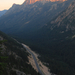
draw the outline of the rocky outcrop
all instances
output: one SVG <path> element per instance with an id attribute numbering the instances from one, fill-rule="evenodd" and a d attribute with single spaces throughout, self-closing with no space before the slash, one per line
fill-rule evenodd
<path id="1" fill-rule="evenodd" d="M 64 12 L 63 12 L 57 17 L 53 20 L 51 21 L 52 27 L 50 28 L 53 28 L 57 26 L 57 27 L 61 26 L 65 26 L 66 28 L 66 30 L 72 29 L 70 30 L 75 30 L 74 21 L 75 23 L 75 2 L 74 0 Z"/>
<path id="2" fill-rule="evenodd" d="M 38 1 L 45 1 L 43 2 L 49 1 L 54 2 L 59 1 L 63 2 L 67 0 L 26 0 L 26 4 L 30 4 L 34 3 Z"/>

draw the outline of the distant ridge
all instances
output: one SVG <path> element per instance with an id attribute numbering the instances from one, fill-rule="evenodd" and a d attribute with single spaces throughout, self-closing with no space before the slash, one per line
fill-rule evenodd
<path id="1" fill-rule="evenodd" d="M 2 10 L 4 11 L 0 11 L 0 17 L 4 14 L 5 14 L 7 10 Z"/>

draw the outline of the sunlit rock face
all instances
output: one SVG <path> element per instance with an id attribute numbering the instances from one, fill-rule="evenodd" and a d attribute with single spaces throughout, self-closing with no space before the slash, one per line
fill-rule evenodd
<path id="1" fill-rule="evenodd" d="M 63 2 L 67 0 L 26 0 L 26 4 L 32 4 L 38 1 L 49 1 L 54 2 L 59 1 Z"/>

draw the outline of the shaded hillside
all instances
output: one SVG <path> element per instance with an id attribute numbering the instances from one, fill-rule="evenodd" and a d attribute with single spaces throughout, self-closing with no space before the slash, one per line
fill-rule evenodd
<path id="1" fill-rule="evenodd" d="M 33 69 L 31 65 L 28 64 L 29 60 L 28 59 L 28 55 L 29 55 L 26 51 L 22 46 L 22 45 L 17 42 L 16 41 L 5 34 L 1 32 L 0 33 L 0 75 L 29 75 L 27 74 L 34 75 L 41 75 L 39 74 Z M 6 40 L 8 41 L 3 41 Z"/>
<path id="2" fill-rule="evenodd" d="M 46 62 L 50 64 L 48 65 L 47 65 L 51 70 L 52 73 L 59 75 L 75 75 L 75 13 L 74 15 L 75 11 L 75 1 L 71 3 L 67 9 L 66 9 L 55 18 L 46 24 L 47 25 L 43 27 L 34 33 L 30 33 L 32 34 L 27 36 L 27 37 L 25 36 L 23 40 L 24 42 L 24 39 L 26 43 L 34 50 L 41 54 L 43 58 L 40 57 L 40 58 L 42 61 L 46 61 Z M 23 38 L 22 35 L 21 37 Z"/>
<path id="3" fill-rule="evenodd" d="M 65 11 L 60 15 L 50 22 L 51 26 L 51 28 L 50 26 L 51 30 L 55 28 L 56 27 L 60 28 L 62 25 L 62 29 L 63 28 L 67 29 L 65 30 L 66 32 L 70 30 L 74 31 L 75 29 L 75 0 L 74 2 L 70 4 L 70 5 L 67 9 L 66 11 Z M 64 34 L 64 29 L 63 32 Z M 61 32 L 62 32 L 62 31 L 61 30 Z"/>
<path id="4" fill-rule="evenodd" d="M 41 60 L 46 62 L 49 64 L 46 64 L 50 69 L 51 72 L 57 75 L 75 75 L 75 39 L 74 30 L 72 30 L 72 26 L 74 29 L 74 24 L 72 24 L 74 19 L 74 17 L 72 13 L 75 13 L 70 11 L 74 11 L 75 5 L 74 7 L 75 3 L 74 2 L 66 9 L 62 12 L 55 18 L 52 20 L 47 24 L 43 23 L 46 21 L 46 22 L 52 18 L 54 17 L 48 16 L 50 17 L 46 17 L 48 15 L 49 15 L 50 11 L 49 13 L 47 11 L 48 6 L 50 10 L 50 4 L 48 3 L 44 4 L 45 6 L 43 6 L 43 9 L 40 9 L 48 13 L 46 13 L 46 16 L 44 16 L 42 12 L 41 13 L 40 15 L 36 15 L 36 12 L 33 13 L 32 11 L 33 11 L 35 6 L 36 6 L 35 10 L 42 6 L 41 3 L 37 2 L 38 3 L 35 3 L 31 5 L 25 6 L 25 4 L 22 5 L 22 8 L 18 5 L 17 5 L 16 9 L 15 8 L 14 6 L 14 9 L 11 8 L 9 13 L 10 16 L 8 16 L 8 12 L 4 17 L 3 15 L 0 19 L 1 30 L 5 31 L 6 33 L 10 33 L 18 37 L 21 41 L 26 43 L 27 44 L 34 50 L 39 53 L 43 57 L 39 57 Z M 63 3 L 59 3 L 57 2 L 60 9 L 60 11 L 61 9 L 62 11 L 61 6 Z M 56 12 L 60 12 L 56 10 L 52 11 L 51 9 L 52 13 L 51 11 L 52 14 L 51 15 Z M 68 19 L 70 19 L 70 23 L 69 25 Z M 16 14 L 16 11 L 13 11 L 14 10 L 16 10 L 17 9 L 18 9 Z M 54 10 L 56 6 L 53 6 L 53 7 Z M 19 10 L 21 10 L 21 9 L 25 11 L 25 12 Z M 55 19 L 58 19 L 56 23 Z M 23 7 L 27 8 L 28 9 L 24 9 Z M 66 28 L 68 25 L 68 29 Z M 10 13 L 12 11 L 11 10 L 14 12 Z M 45 7 L 47 8 L 45 9 L 44 9 Z M 12 15 L 15 14 L 15 16 Z M 60 24 L 60 25 L 58 24 L 59 22 Z M 38 10 L 37 12 L 39 13 Z M 30 17 L 27 16 L 29 15 Z M 42 18 L 39 17 L 41 16 Z M 53 5 L 53 3 L 51 4 Z M 72 15 L 70 15 L 71 13 Z M 66 23 L 67 21 L 67 25 Z M 52 6 L 51 7 L 52 9 Z M 27 14 L 24 14 L 25 13 Z M 65 15 L 62 15 L 63 14 Z M 10 18 L 11 17 L 11 20 Z M 66 18 L 67 17 L 69 18 Z"/>
<path id="5" fill-rule="evenodd" d="M 47 2 L 43 4 L 42 2 L 37 2 L 33 4 L 28 5 L 27 6 L 25 1 L 22 5 L 17 5 L 15 4 L 9 9 L 5 15 L 0 18 L 0 30 L 1 30 L 6 33 L 13 34 L 19 34 L 19 36 L 22 32 L 24 34 L 22 35 L 29 34 L 31 32 L 35 31 L 42 27 L 54 17 L 62 11 L 69 5 L 71 1 L 69 0 L 68 1 L 62 2 Z"/>

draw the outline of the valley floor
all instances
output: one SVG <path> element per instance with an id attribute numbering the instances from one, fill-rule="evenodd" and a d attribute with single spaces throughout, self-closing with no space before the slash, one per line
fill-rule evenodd
<path id="1" fill-rule="evenodd" d="M 38 70 L 36 66 L 33 56 L 31 55 L 31 53 L 34 54 L 35 57 L 39 66 L 43 74 L 43 75 L 51 75 L 51 73 L 49 72 L 51 70 L 47 67 L 39 60 L 38 57 L 40 55 L 31 50 L 29 47 L 26 45 L 25 44 L 22 44 L 26 48 L 27 51 L 28 51 L 28 53 L 30 53 L 30 55 L 28 57 L 29 58 L 29 64 L 31 64 L 33 68 L 38 72 Z M 27 50 L 27 49 L 29 49 Z M 29 50 L 29 51 L 28 50 Z M 31 53 L 30 52 L 31 52 Z"/>

